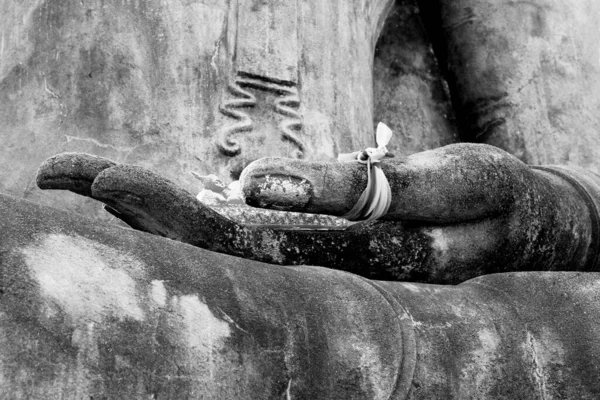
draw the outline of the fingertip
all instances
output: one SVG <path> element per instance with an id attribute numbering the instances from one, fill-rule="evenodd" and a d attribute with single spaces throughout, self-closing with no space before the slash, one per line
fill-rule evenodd
<path id="1" fill-rule="evenodd" d="M 44 161 L 38 169 L 36 176 L 36 183 L 40 189 L 68 190 L 86 196 L 91 196 L 91 186 L 97 175 L 105 169 L 118 165 L 109 159 L 84 153 L 62 153 L 51 157 Z"/>
<path id="2" fill-rule="evenodd" d="M 303 211 L 313 196 L 313 187 L 311 182 L 300 174 L 301 170 L 290 165 L 284 167 L 280 159 L 272 158 L 258 160 L 250 164 L 245 168 L 240 177 L 240 183 L 242 195 L 246 204 L 257 207 L 289 211 Z"/>
<path id="3" fill-rule="evenodd" d="M 247 204 L 258 207 L 280 210 L 332 215 L 343 215 L 350 210 L 359 197 L 366 184 L 365 166 L 357 162 L 346 163 L 297 160 L 282 158 L 264 158 L 251 163 L 244 171 L 240 179 L 243 195 Z"/>

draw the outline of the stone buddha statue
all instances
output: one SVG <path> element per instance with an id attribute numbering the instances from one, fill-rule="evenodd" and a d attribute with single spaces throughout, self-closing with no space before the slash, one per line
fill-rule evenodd
<path id="1" fill-rule="evenodd" d="M 425 4 L 406 1 L 295 2 L 241 1 L 162 4 L 83 2 L 68 9 L 51 4 L 32 6 L 15 2 L 5 18 L 17 28 L 39 20 L 54 28 L 28 37 L 34 49 L 18 47 L 19 29 L 12 30 L 4 51 L 31 51 L 26 63 L 6 68 L 4 118 L 34 139 L 38 127 L 53 127 L 49 134 L 65 135 L 66 143 L 93 146 L 49 157 L 37 171 L 37 186 L 46 189 L 64 189 L 104 203 L 109 214 L 127 223 L 132 230 L 10 196 L 0 196 L 0 341 L 0 375 L 7 398 L 284 398 L 363 399 L 499 398 L 597 398 L 600 394 L 595 361 L 600 344 L 598 296 L 599 182 L 595 160 L 598 69 L 595 24 L 600 6 L 591 1 L 518 3 L 471 0 Z M 373 118 L 407 111 L 401 102 L 384 105 L 379 100 L 420 99 L 424 92 L 431 94 L 414 119 L 390 119 L 400 141 L 396 157 L 379 163 L 391 189 L 391 205 L 383 217 L 342 229 L 248 226 L 228 219 L 196 200 L 178 177 L 196 155 L 219 173 L 240 179 L 245 201 L 252 206 L 342 216 L 353 208 L 367 185 L 369 169 L 360 162 L 336 163 L 334 153 L 373 146 Z M 174 48 L 169 38 L 190 36 L 215 45 L 198 65 L 207 67 L 185 82 L 188 71 L 166 61 L 194 42 L 179 40 Z M 90 75 L 42 74 L 43 66 L 67 65 L 73 41 L 83 41 L 78 62 L 89 57 Z M 406 155 L 413 128 L 431 145 L 464 142 Z M 122 148 L 93 136 L 106 131 L 128 143 Z M 90 203 L 73 201 L 65 206 L 97 215 Z M 99 72 L 106 87 L 83 83 Z M 69 29 L 87 19 L 81 34 L 69 36 Z M 198 118 L 205 133 L 194 133 L 190 120 Z M 48 37 L 67 46 L 48 51 Z M 89 138 L 71 134 L 86 125 Z M 37 89 L 50 97 L 33 101 Z M 409 94 L 382 86 L 388 81 Z M 98 104 L 72 108 L 96 98 Z M 411 55 L 410 60 L 394 59 L 397 54 Z M 41 118 L 44 103 L 48 108 L 48 119 Z M 17 181 L 26 167 L 11 174 Z M 437 142 L 430 138 L 441 125 Z M 141 67 L 160 64 L 158 71 Z"/>

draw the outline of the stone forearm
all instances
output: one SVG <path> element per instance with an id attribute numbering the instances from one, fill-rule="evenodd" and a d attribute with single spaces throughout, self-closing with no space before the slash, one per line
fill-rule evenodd
<path id="1" fill-rule="evenodd" d="M 314 267 L 299 268 L 277 267 L 215 253 L 143 233 L 90 223 L 85 218 L 0 196 L 0 290 L 0 354 L 5 397 L 52 398 L 59 392 L 63 398 L 197 398 L 199 393 L 208 398 L 234 399 L 283 398 L 387 398 L 392 392 L 403 359 L 398 343 L 401 333 L 395 310 L 373 286 L 355 275 Z"/>
<path id="2" fill-rule="evenodd" d="M 86 225 L 83 218 L 28 203 L 0 197 L 0 288 L 3 392 L 6 396 L 52 398 L 59 392 L 63 398 L 195 398 L 200 393 L 209 398 L 340 398 L 423 399 L 535 397 L 594 398 L 598 391 L 596 376 L 589 368 L 600 342 L 600 333 L 595 322 L 600 316 L 593 292 L 600 280 L 598 274 L 557 273 L 511 274 L 484 277 L 455 287 L 370 281 L 343 272 L 313 267 L 276 267 L 222 255 L 141 233 L 102 225 Z"/>
<path id="3" fill-rule="evenodd" d="M 600 386 L 594 377 L 595 373 L 590 361 L 597 356 L 600 343 L 600 330 L 597 321 L 599 310 L 595 294 L 600 283 L 600 275 L 595 273 L 551 272 L 498 274 L 478 278 L 456 286 L 416 285 L 394 282 L 377 282 L 402 306 L 414 332 L 415 343 L 414 352 L 410 351 L 411 341 L 404 341 L 403 357 L 416 355 L 416 360 L 409 399 L 505 399 L 509 398 L 544 399 L 559 398 L 572 399 L 595 399 L 600 391 Z"/>

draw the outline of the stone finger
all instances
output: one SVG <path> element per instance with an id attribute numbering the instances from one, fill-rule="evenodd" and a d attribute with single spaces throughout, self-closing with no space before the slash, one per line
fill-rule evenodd
<path id="1" fill-rule="evenodd" d="M 92 197 L 91 187 L 94 180 L 100 172 L 118 164 L 110 160 L 102 157 L 82 153 L 62 153 L 46 159 L 38 169 L 36 178 L 37 184 L 40 189 L 53 189 L 68 190 L 84 196 Z"/>
<path id="2" fill-rule="evenodd" d="M 358 200 L 367 183 L 367 175 L 365 165 L 357 163 L 341 163 L 313 162 L 283 158 L 263 158 L 252 163 L 244 169 L 240 178 L 240 184 L 246 203 L 253 206 L 280 210 L 327 214 L 332 215 L 342 215 L 349 211 Z"/>
<path id="3" fill-rule="evenodd" d="M 101 171 L 91 188 L 93 197 L 103 202 L 120 214 L 110 213 L 115 215 L 136 229 L 188 243 L 210 248 L 215 229 L 224 228 L 233 223 L 197 201 L 195 197 L 169 180 L 147 169 L 138 166 L 126 165 L 120 165 Z"/>
<path id="4" fill-rule="evenodd" d="M 389 183 L 392 194 L 389 210 L 383 219 L 444 223 L 451 223 L 479 219 L 506 213 L 532 176 L 527 166 L 506 152 L 491 146 L 472 144 L 459 144 L 415 154 L 408 157 L 388 160 L 379 164 Z M 339 163 L 314 162 L 279 158 L 264 158 L 249 165 L 241 175 L 242 192 L 247 203 L 254 206 L 284 210 L 326 214 L 342 216 L 352 209 L 367 186 L 367 166 L 357 162 Z"/>

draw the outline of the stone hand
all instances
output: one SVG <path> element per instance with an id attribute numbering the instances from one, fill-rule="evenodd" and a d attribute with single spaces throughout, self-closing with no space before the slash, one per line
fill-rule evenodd
<path id="1" fill-rule="evenodd" d="M 187 192 L 159 175 L 141 167 L 129 165 L 120 165 L 108 159 L 83 153 L 62 153 L 48 159 L 40 167 L 37 174 L 37 185 L 43 189 L 58 189 L 67 190 L 104 202 L 106 210 L 136 229 L 183 241 L 191 240 L 185 235 L 190 232 L 188 224 L 198 221 L 186 219 L 193 215 L 199 215 L 205 208 L 196 208 L 198 202 Z M 204 216 L 204 219 L 210 219 L 213 213 L 209 216 Z"/>
<path id="2" fill-rule="evenodd" d="M 349 271 L 373 278 L 412 280 L 435 282 L 456 282 L 489 272 L 521 269 L 526 264 L 535 269 L 582 269 L 589 258 L 587 250 L 592 233 L 588 208 L 577 191 L 565 181 L 543 171 L 534 171 L 505 152 L 484 145 L 456 145 L 381 164 L 393 190 L 393 203 L 384 220 L 354 226 L 344 231 L 276 230 L 245 226 L 230 221 L 199 202 L 190 194 L 156 173 L 137 166 L 120 165 L 102 158 L 83 154 L 67 153 L 50 158 L 39 168 L 38 185 L 46 189 L 65 189 L 100 200 L 109 206 L 107 210 L 134 228 L 215 251 L 271 263 L 320 265 Z M 286 159 L 262 159 L 251 165 L 242 175 L 247 202 L 264 207 L 341 215 L 350 209 L 366 184 L 365 166 L 357 163 L 340 164 L 303 162 Z"/>
<path id="3" fill-rule="evenodd" d="M 376 223 L 359 225 L 347 230 L 358 237 L 353 243 L 355 252 L 370 253 L 372 267 L 378 276 L 434 282 L 459 282 L 471 277 L 489 273 L 527 269 L 544 270 L 595 269 L 596 261 L 597 217 L 590 174 L 557 168 L 532 168 L 500 149 L 488 145 L 458 144 L 420 153 L 401 159 L 393 159 L 380 163 L 392 189 L 392 203 L 386 216 Z M 244 196 L 248 204 L 284 210 L 343 215 L 353 207 L 367 183 L 366 165 L 356 163 L 324 163 L 274 158 L 266 158 L 254 162 L 246 168 L 241 177 Z"/>
<path id="4" fill-rule="evenodd" d="M 106 204 L 107 211 L 121 219 L 135 229 L 177 240 L 214 251 L 276 264 L 306 264 L 327 266 L 351 271 L 363 275 L 388 279 L 398 277 L 394 274 L 397 255 L 383 259 L 388 253 L 383 245 L 399 235 L 394 232 L 388 233 L 390 226 L 384 225 L 367 226 L 342 232 L 283 230 L 264 229 L 237 224 L 200 203 L 192 195 L 156 173 L 137 166 L 121 165 L 101 157 L 77 153 L 64 153 L 52 157 L 44 162 L 39 169 L 37 179 L 38 186 L 43 189 L 63 189 L 96 199 Z M 374 229 L 382 242 L 381 248 L 371 248 L 368 239 Z M 384 263 L 393 266 L 392 270 L 378 267 Z"/>

